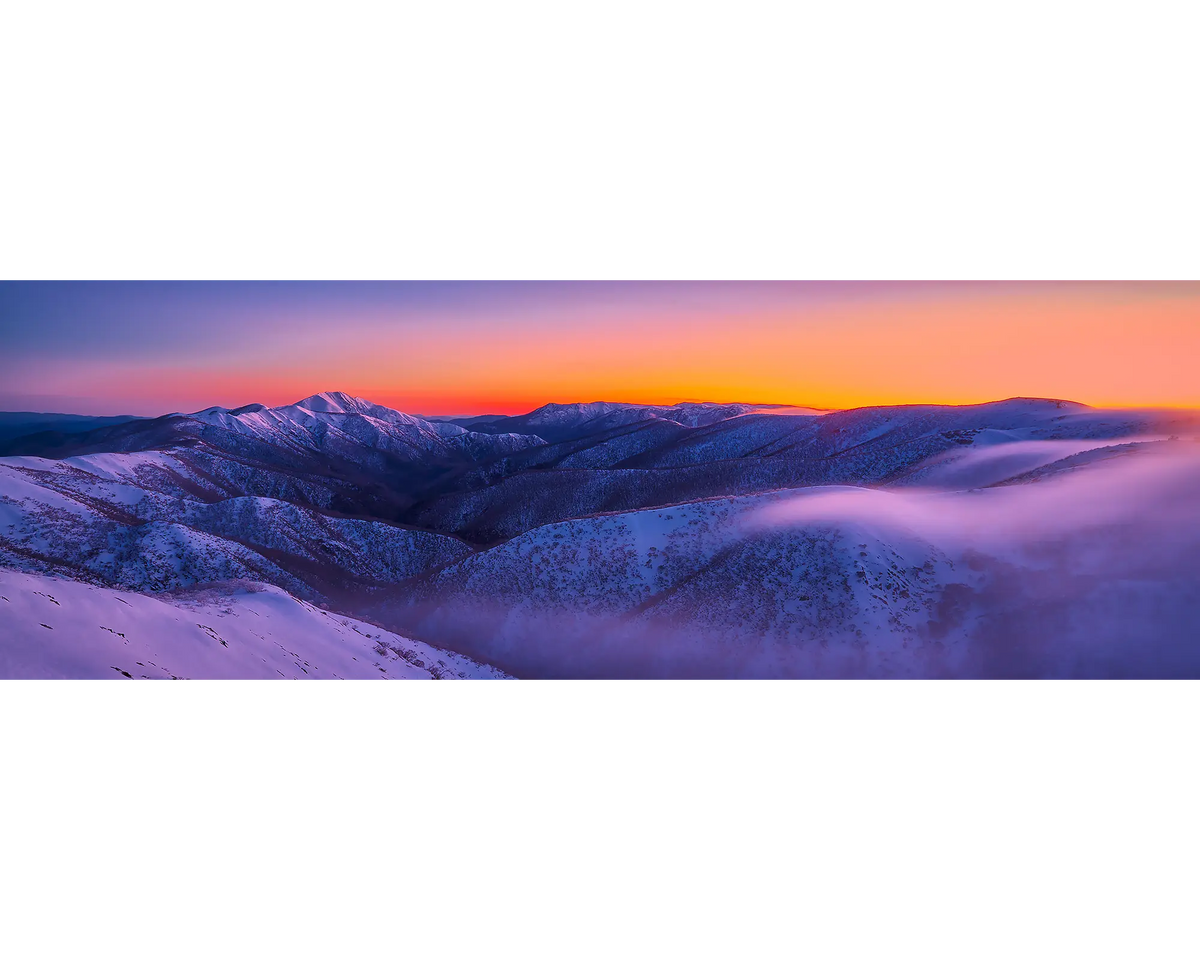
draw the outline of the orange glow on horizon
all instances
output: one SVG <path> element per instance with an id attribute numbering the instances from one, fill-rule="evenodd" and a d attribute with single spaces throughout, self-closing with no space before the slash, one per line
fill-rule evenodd
<path id="1" fill-rule="evenodd" d="M 493 322 L 449 323 L 438 319 L 399 328 L 375 319 L 368 333 L 311 336 L 273 346 L 267 358 L 248 354 L 167 362 L 64 363 L 41 375 L 43 380 L 62 379 L 55 387 L 163 412 L 250 403 L 284 404 L 324 390 L 341 390 L 409 412 L 438 415 L 526 412 L 545 403 L 603 400 L 656 404 L 692 400 L 789 404 L 831 409 L 906 403 L 976 403 L 1016 396 L 1051 397 L 1110 407 L 1200 407 L 1200 286 L 1191 294 L 1138 295 L 1019 286 L 980 293 L 964 290 L 890 300 L 868 299 L 784 308 L 760 304 L 700 313 L 665 306 L 599 309 L 558 322 L 544 317 L 504 317 Z"/>

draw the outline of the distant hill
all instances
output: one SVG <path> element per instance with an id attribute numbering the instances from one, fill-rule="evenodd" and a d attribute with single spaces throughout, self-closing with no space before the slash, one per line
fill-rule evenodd
<path id="1" fill-rule="evenodd" d="M 552 443 L 580 435 L 652 420 L 665 421 L 688 427 L 705 426 L 735 417 L 767 410 L 803 413 L 814 412 L 803 408 L 791 408 L 774 405 L 767 407 L 742 403 L 683 402 L 670 406 L 597 401 L 582 403 L 548 403 L 527 414 L 501 417 L 490 416 L 460 419 L 454 422 L 478 432 L 532 434 Z"/>
<path id="2" fill-rule="evenodd" d="M 96 417 L 66 414 L 22 412 L 0 412 L 0 444 L 6 444 L 18 438 L 39 433 L 49 433 L 67 435 L 84 433 L 104 427 L 130 422 L 139 418 L 132 416 Z"/>
<path id="3" fill-rule="evenodd" d="M 482 414 L 473 416 L 439 416 L 424 415 L 423 419 L 433 422 L 446 422 L 456 424 L 467 429 L 476 429 L 481 425 L 508 419 L 508 415 L 500 414 Z"/>

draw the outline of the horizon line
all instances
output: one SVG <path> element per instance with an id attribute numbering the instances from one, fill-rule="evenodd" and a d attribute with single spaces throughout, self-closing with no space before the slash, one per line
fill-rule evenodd
<path id="1" fill-rule="evenodd" d="M 450 413 L 409 412 L 422 409 L 416 406 L 405 409 L 373 400 L 368 397 L 340 390 L 323 390 L 288 403 L 273 405 L 255 401 L 233 405 L 211 404 L 192 411 L 174 410 L 156 414 L 110 413 L 84 414 L 61 410 L 0 410 L 2 415 L 18 415 L 76 417 L 95 419 L 127 418 L 152 420 L 167 417 L 189 417 L 207 410 L 218 409 L 226 412 L 256 405 L 266 409 L 294 406 L 323 395 L 338 394 L 418 418 L 448 420 L 488 416 L 501 417 L 518 417 L 527 415 L 548 406 L 580 406 L 599 403 L 607 403 L 629 407 L 670 407 L 683 404 L 702 404 L 716 406 L 745 406 L 764 409 L 809 410 L 831 413 L 856 410 L 927 406 L 932 407 L 968 407 L 1022 400 L 1075 405 L 1095 410 L 1110 410 L 1197 411 L 1200 406 L 1157 404 L 1094 404 L 1062 397 L 1016 395 L 981 401 L 953 402 L 930 400 L 912 400 L 839 406 L 823 406 L 815 404 L 734 400 L 726 401 L 679 399 L 670 401 L 590 400 L 548 400 L 516 413 L 502 413 L 485 408 L 476 412 Z"/>

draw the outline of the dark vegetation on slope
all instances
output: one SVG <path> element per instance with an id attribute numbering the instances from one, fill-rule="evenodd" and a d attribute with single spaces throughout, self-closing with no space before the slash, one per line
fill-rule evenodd
<path id="1" fill-rule="evenodd" d="M 645 408 L 572 418 L 568 406 L 554 409 L 555 417 L 523 449 L 503 450 L 490 443 L 499 434 L 544 418 L 547 407 L 526 416 L 490 419 L 471 428 L 476 441 L 430 449 L 411 449 L 369 434 L 360 440 L 351 432 L 319 437 L 307 448 L 283 436 L 245 436 L 192 417 L 178 415 L 125 423 L 76 434 L 33 434 L 9 442 L 0 453 L 58 458 L 110 451 L 171 450 L 208 484 L 198 495 L 211 501 L 233 496 L 268 496 L 343 516 L 382 520 L 457 536 L 482 546 L 499 542 L 544 523 L 601 512 L 634 509 L 706 497 L 825 484 L 882 485 L 901 481 L 916 465 L 971 441 L 981 431 L 1024 430 L 1037 440 L 1132 436 L 1147 429 L 1145 416 L 1093 412 L 1082 405 L 1052 400 L 1012 400 L 966 407 L 912 406 L 856 409 L 823 415 L 742 414 L 736 404 L 712 408 L 713 422 L 691 427 L 651 412 L 677 408 Z M 262 409 L 254 404 L 230 413 Z"/>
<path id="2" fill-rule="evenodd" d="M 0 533 L 0 563 L 150 592 L 240 578 L 270 582 L 307 599 L 404 628 L 415 635 L 530 675 L 864 675 L 862 629 L 872 624 L 911 641 L 893 668 L 935 675 L 955 653 L 947 647 L 972 608 L 961 597 L 1009 575 L 986 559 L 975 574 L 931 547 L 839 528 L 747 532 L 727 517 L 732 498 L 827 485 L 886 488 L 934 485 L 944 459 L 1035 441 L 1077 441 L 1072 451 L 996 482 L 1026 484 L 1118 456 L 1135 456 L 1155 442 L 1130 439 L 1197 432 L 1193 414 L 1101 411 L 1065 401 L 1018 399 L 964 407 L 908 406 L 832 412 L 764 412 L 744 405 L 647 407 L 613 404 L 550 405 L 526 415 L 434 424 L 335 393 L 284 408 L 244 407 L 23 434 L 0 444 L 2 454 L 50 458 L 4 465 L 14 497 L 0 504 L 21 518 Z M 693 649 L 700 627 L 716 637 L 738 636 L 736 656 L 710 645 L 701 661 Z M 804 652 L 804 662 L 782 663 L 768 635 Z M 148 453 L 81 464 L 55 462 L 85 454 Z M 842 645 L 821 664 L 810 657 L 833 637 Z M 1077 453 L 1086 441 L 1099 441 L 1100 450 Z M 1003 597 L 1032 595 L 1025 583 Z M 575 645 L 566 660 L 560 650 L 565 637 Z"/>

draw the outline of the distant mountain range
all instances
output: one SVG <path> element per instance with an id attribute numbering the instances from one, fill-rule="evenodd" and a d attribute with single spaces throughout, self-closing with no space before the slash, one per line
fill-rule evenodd
<path id="1" fill-rule="evenodd" d="M 971 406 L 920 405 L 833 411 L 702 403 L 655 406 L 609 403 L 549 404 L 524 415 L 427 420 L 334 391 L 276 408 L 258 404 L 149 418 L 0 420 L 0 488 L 0 565 L 15 571 L 2 582 L 31 611 L 62 577 L 106 590 L 153 594 L 164 604 L 221 603 L 252 583 L 294 598 L 296 609 L 336 611 L 365 631 L 466 655 L 446 676 L 479 675 L 485 663 L 520 676 L 1004 675 L 1016 661 L 986 654 L 977 641 L 981 596 L 993 605 L 998 582 L 1030 567 L 1027 559 L 926 535 L 889 519 L 937 503 L 957 517 L 964 504 L 1022 503 L 1010 491 L 1066 490 L 1138 465 L 1193 461 L 1200 420 L 1190 412 L 1100 410 L 1063 400 L 1015 399 Z M 851 486 L 867 496 L 842 515 L 766 528 L 756 519 L 775 510 L 807 509 L 813 499 Z M 312 637 L 307 663 L 341 664 L 342 637 L 311 619 L 296 627 Z M 0 663 L 0 674 L 34 670 L 47 636 L 40 621 Z M 158 659 L 177 675 L 230 675 L 207 659 L 171 658 L 169 637 L 158 637 Z M 125 665 L 59 653 L 82 674 L 142 675 Z M 54 644 L 91 644 L 82 613 Z M 1059 659 L 1020 661 L 1033 676 L 1062 672 Z M 98 600 L 71 587 L 58 590 L 85 609 Z M 239 643 L 266 643 L 260 635 L 241 631 Z M 162 608 L 147 617 L 161 634 Z"/>
<path id="2" fill-rule="evenodd" d="M 131 416 L 100 417 L 46 413 L 14 412 L 8 413 L 0 412 L 0 450 L 16 439 L 34 434 L 44 434 L 56 436 L 74 435 L 139 419 Z"/>
<path id="3" fill-rule="evenodd" d="M 531 434 L 551 443 L 572 438 L 584 433 L 595 434 L 607 430 L 650 421 L 665 421 L 687 427 L 705 426 L 752 413 L 770 411 L 792 411 L 801 414 L 818 412 L 805 408 L 740 404 L 719 404 L 699 402 L 686 402 L 668 406 L 639 405 L 627 403 L 589 402 L 565 404 L 548 403 L 527 414 L 516 416 L 469 418 L 451 421 L 481 432 Z"/>

